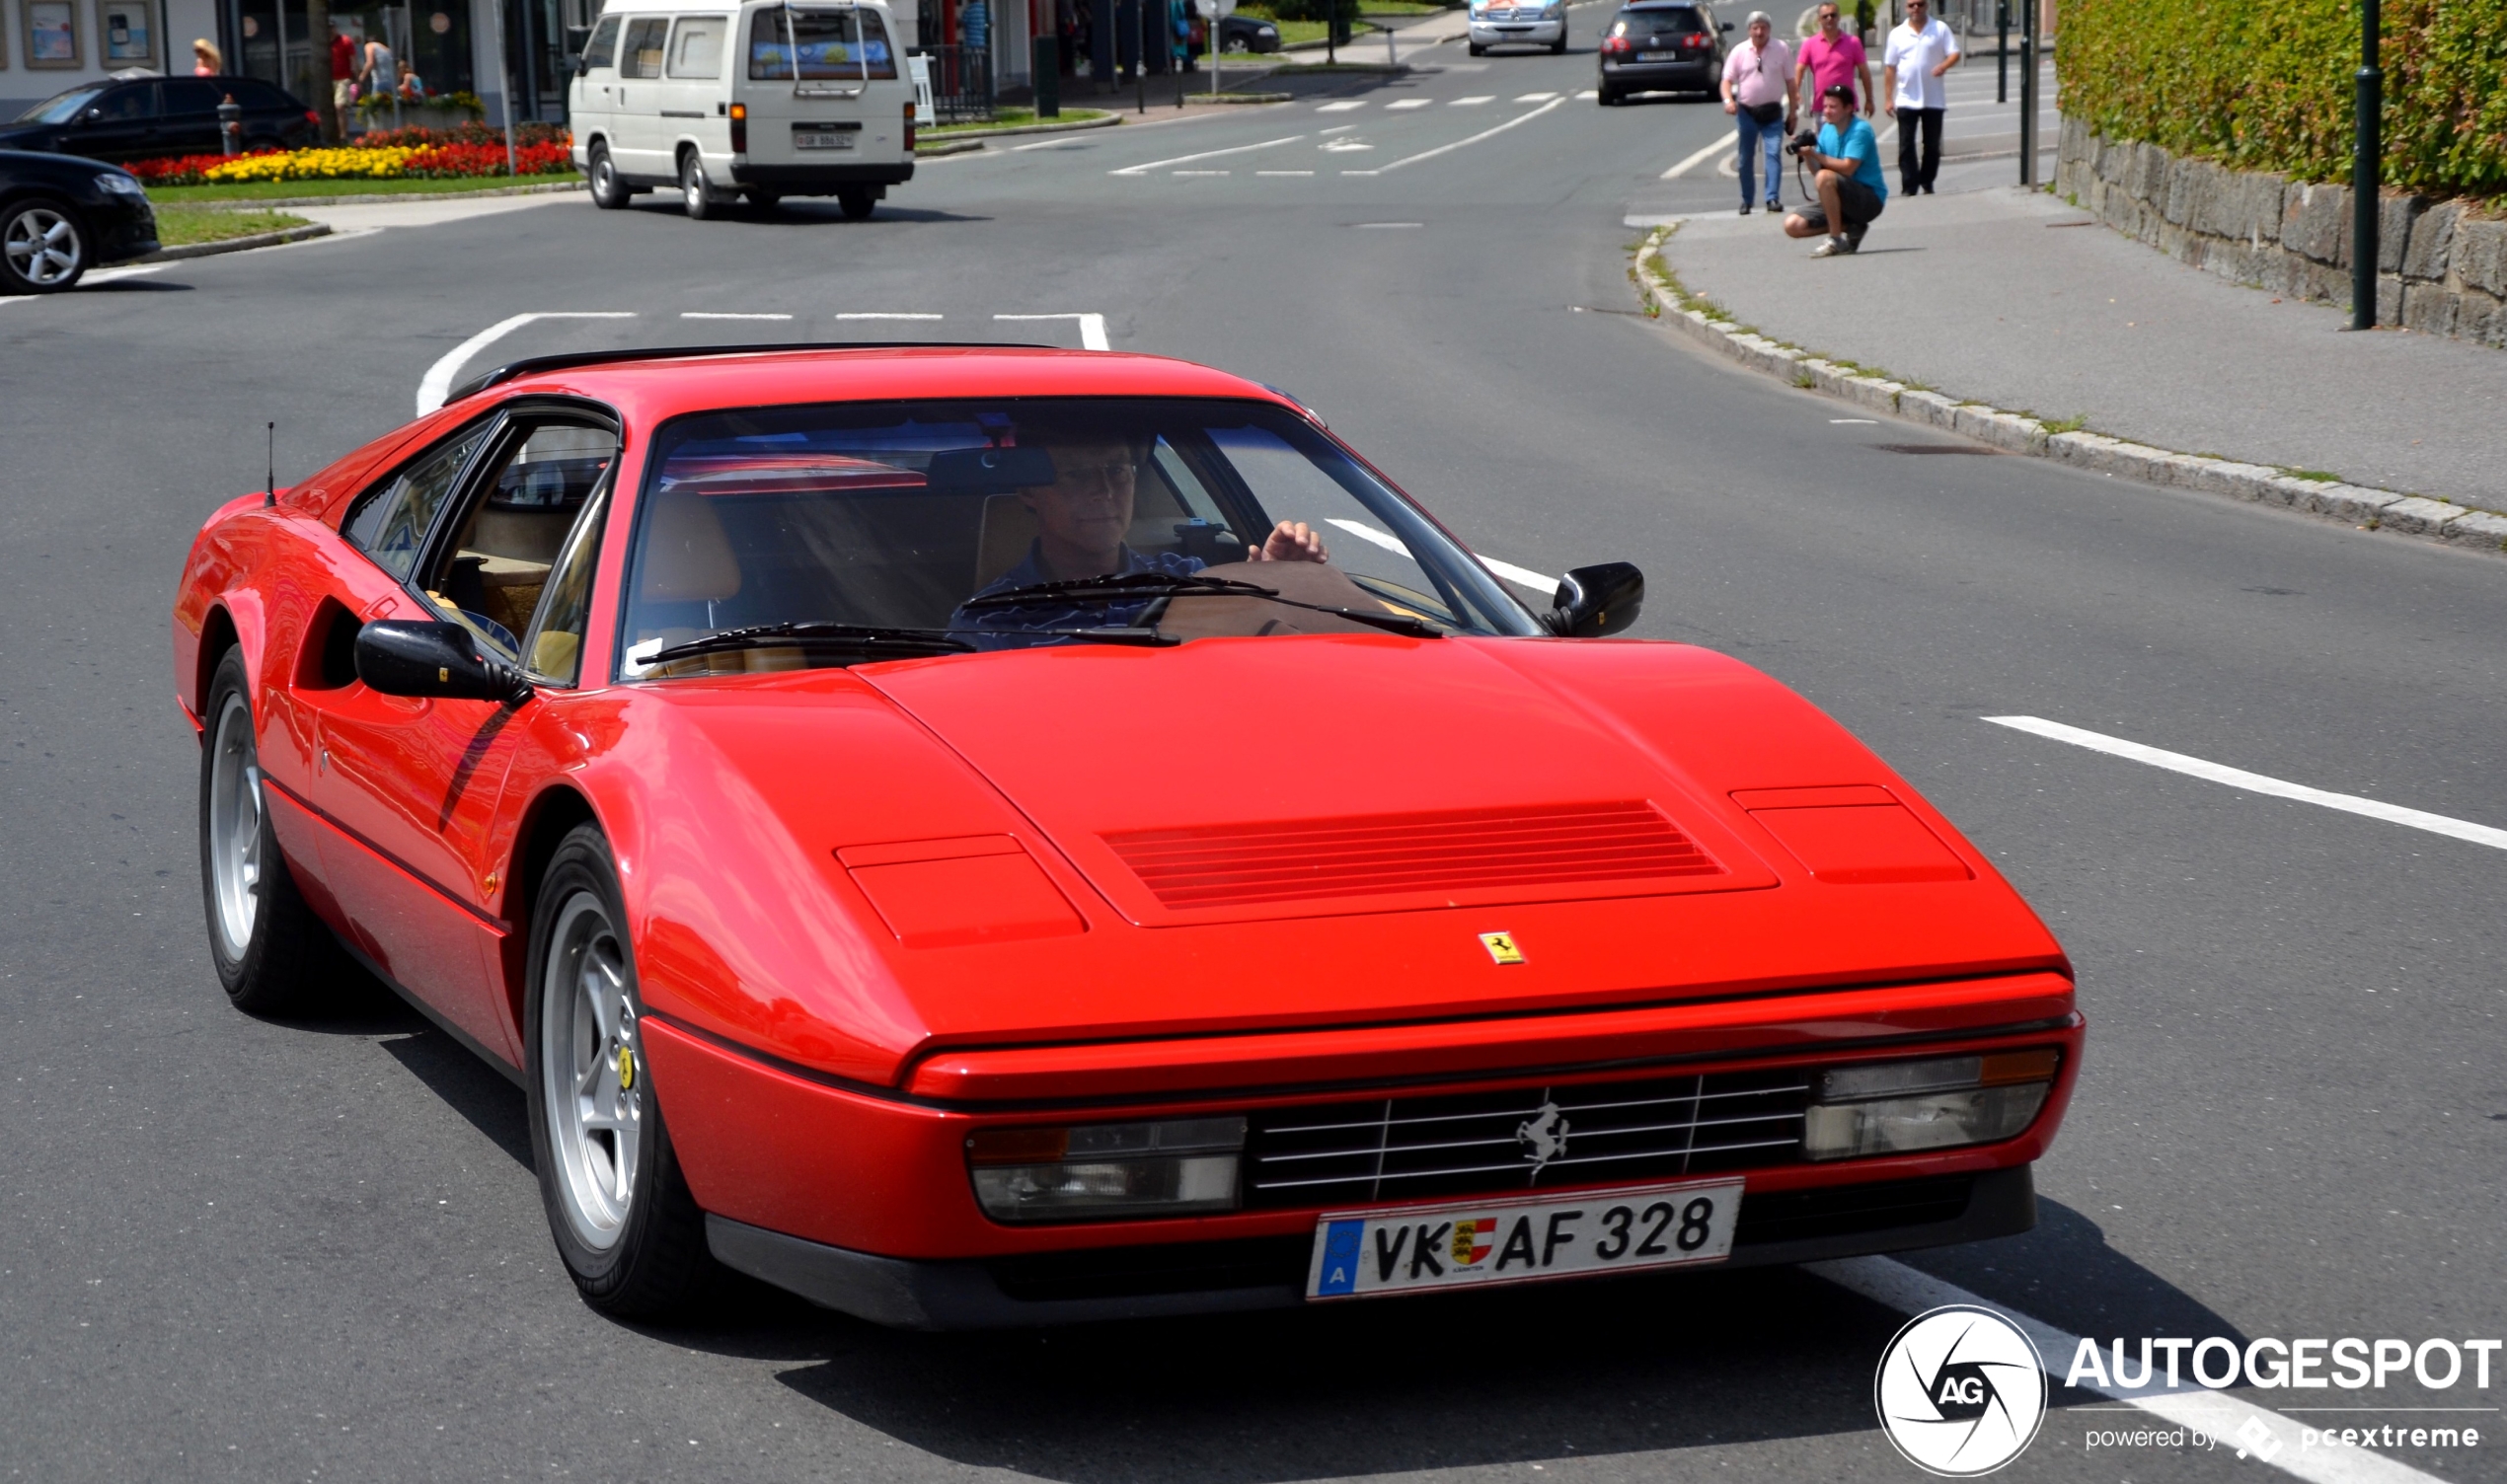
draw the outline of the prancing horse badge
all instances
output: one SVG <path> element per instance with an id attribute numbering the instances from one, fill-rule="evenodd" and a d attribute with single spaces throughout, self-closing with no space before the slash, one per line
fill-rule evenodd
<path id="1" fill-rule="evenodd" d="M 1479 933 L 1479 938 L 1496 965 L 1516 965 L 1526 962 L 1523 952 L 1517 945 L 1511 933 L 1504 930 Z"/>

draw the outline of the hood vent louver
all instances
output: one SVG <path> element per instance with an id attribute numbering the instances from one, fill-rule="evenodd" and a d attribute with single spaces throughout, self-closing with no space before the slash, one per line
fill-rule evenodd
<path id="1" fill-rule="evenodd" d="M 1426 812 L 1119 833 L 1102 838 L 1168 910 L 1220 908 L 1271 903 L 1724 874 L 1724 867 L 1646 801 L 1627 801 Z"/>

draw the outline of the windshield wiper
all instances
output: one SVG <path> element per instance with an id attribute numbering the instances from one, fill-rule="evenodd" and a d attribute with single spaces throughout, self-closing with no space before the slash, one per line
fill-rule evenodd
<path id="1" fill-rule="evenodd" d="M 836 650 L 882 658 L 926 656 L 973 651 L 974 645 L 947 631 L 814 621 L 774 623 L 724 630 L 661 649 L 638 662 L 648 667 L 706 654 L 782 643 L 809 649 Z"/>
<path id="2" fill-rule="evenodd" d="M 1036 583 L 969 599 L 959 606 L 965 611 L 1038 606 L 1054 598 L 1079 603 L 1146 598 L 1165 599 L 1206 596 L 1239 596 L 1259 598 L 1279 605 L 1332 615 L 1411 637 L 1444 637 L 1445 630 L 1426 621 L 1390 612 L 1377 613 L 1287 598 L 1274 589 L 1249 582 L 1190 574 L 1139 572 L 1108 576 Z M 1137 623 L 1152 628 L 1166 609 L 1161 601 L 1142 614 Z"/>
<path id="3" fill-rule="evenodd" d="M 1147 571 L 1034 583 L 969 598 L 959 606 L 962 611 L 1038 606 L 1059 598 L 1077 603 L 1200 594 L 1276 598 L 1276 591 L 1250 582 L 1188 574 Z"/>

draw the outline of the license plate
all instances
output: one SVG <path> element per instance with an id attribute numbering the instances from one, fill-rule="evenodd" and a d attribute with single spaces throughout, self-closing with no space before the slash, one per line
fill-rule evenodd
<path id="1" fill-rule="evenodd" d="M 1319 1219 L 1306 1295 L 1311 1300 L 1369 1297 L 1470 1286 L 1488 1286 L 1720 1261 L 1728 1256 L 1744 1185 L 1741 1180 L 1710 1180 L 1628 1187 L 1544 1197 L 1443 1203 L 1327 1214 Z"/>
<path id="2" fill-rule="evenodd" d="M 851 132 L 821 131 L 797 131 L 793 135 L 795 148 L 805 150 L 853 150 L 856 146 L 856 135 Z"/>
<path id="3" fill-rule="evenodd" d="M 1674 51 L 1659 50 L 1639 52 L 1637 59 L 1642 62 L 1667 62 L 1677 60 L 1677 55 Z"/>

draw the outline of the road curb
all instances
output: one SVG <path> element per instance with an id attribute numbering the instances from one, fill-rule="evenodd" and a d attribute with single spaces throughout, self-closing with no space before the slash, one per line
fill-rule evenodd
<path id="1" fill-rule="evenodd" d="M 409 201 L 456 200 L 556 193 L 585 189 L 585 183 L 578 178 L 568 181 L 474 190 L 429 192 L 378 192 L 299 197 L 239 198 L 221 201 L 153 201 L 152 205 L 162 206 L 175 205 L 218 210 L 252 211 L 293 206 L 392 203 Z"/>
<path id="2" fill-rule="evenodd" d="M 2507 554 L 2507 516 L 2440 500 L 2330 480 L 2298 478 L 2273 467 L 2166 450 L 2082 430 L 2056 430 L 2036 418 L 1879 377 L 1757 334 L 1694 304 L 1706 303 L 1663 281 L 1672 271 L 1658 255 L 1673 229 L 1659 228 L 1638 248 L 1632 272 L 1661 322 L 1749 367 L 1805 390 L 1822 392 L 1864 408 L 1971 438 L 2008 452 L 2048 459 L 2102 474 L 2284 508 L 2352 525 L 2489 554 Z"/>
<path id="3" fill-rule="evenodd" d="M 281 245 L 331 235 L 334 230 L 328 223 L 312 223 L 305 226 L 234 238 L 211 243 L 185 245 L 163 249 L 136 261 L 144 262 L 180 260 Z"/>

